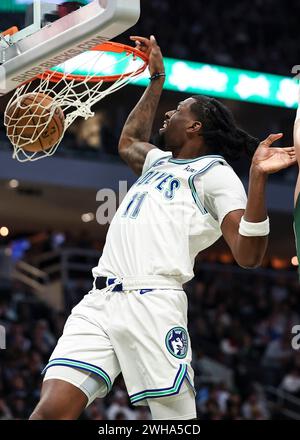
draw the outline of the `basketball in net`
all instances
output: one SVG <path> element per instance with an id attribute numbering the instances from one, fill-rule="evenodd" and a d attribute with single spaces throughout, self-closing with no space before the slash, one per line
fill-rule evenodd
<path id="1" fill-rule="evenodd" d="M 7 128 L 7 135 L 10 140 L 16 147 L 29 152 L 37 152 L 50 150 L 61 138 L 64 132 L 64 114 L 60 107 L 54 104 L 54 99 L 48 95 L 43 93 L 28 93 L 19 97 L 19 99 L 10 103 L 7 108 L 5 114 L 5 124 Z"/>
<path id="2" fill-rule="evenodd" d="M 105 42 L 76 57 L 48 70 L 29 81 L 18 87 L 8 104 L 5 111 L 4 120 L 8 137 L 12 144 L 14 149 L 13 157 L 21 162 L 32 161 L 53 155 L 62 141 L 65 132 L 75 119 L 79 117 L 86 119 L 94 116 L 92 106 L 109 95 L 119 90 L 144 73 L 148 63 L 148 56 L 137 48 L 114 42 Z"/>

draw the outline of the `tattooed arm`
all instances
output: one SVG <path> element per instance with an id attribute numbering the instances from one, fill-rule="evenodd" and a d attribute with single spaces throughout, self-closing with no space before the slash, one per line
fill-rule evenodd
<path id="1" fill-rule="evenodd" d="M 140 174 L 148 152 L 152 149 L 157 147 L 149 143 L 154 118 L 162 91 L 164 82 L 164 76 L 161 76 L 151 82 L 144 93 L 142 97 L 130 114 L 123 128 L 119 142 L 119 153 L 123 160 L 132 168 L 135 173 Z M 151 77 L 155 73 L 164 73 L 164 67 L 162 55 L 159 47 L 153 35 L 148 39 L 134 36 L 130 38 L 136 42 L 138 49 L 148 54 L 149 58 L 149 68 Z"/>

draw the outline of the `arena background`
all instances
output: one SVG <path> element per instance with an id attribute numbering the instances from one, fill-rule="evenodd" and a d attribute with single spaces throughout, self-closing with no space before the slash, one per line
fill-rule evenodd
<path id="1" fill-rule="evenodd" d="M 135 177 L 117 155 L 118 136 L 126 117 L 143 92 L 143 86 L 129 86 L 97 104 L 95 117 L 87 121 L 76 121 L 68 131 L 55 156 L 35 163 L 21 164 L 11 158 L 12 149 L 6 137 L 2 121 L 0 128 L 0 323 L 6 330 L 6 349 L 0 349 L 0 419 L 23 419 L 28 417 L 38 400 L 41 383 L 41 372 L 62 330 L 65 320 L 71 309 L 91 287 L 92 279 L 90 270 L 97 262 L 105 241 L 107 225 L 100 225 L 96 218 L 97 211 L 106 198 L 98 190 L 113 189 L 118 195 L 120 181 L 133 182 Z M 185 286 L 189 300 L 189 314 L 196 380 L 198 417 L 205 420 L 270 419 L 300 419 L 300 352 L 292 348 L 292 327 L 300 323 L 300 300 L 292 222 L 293 192 L 297 171 L 295 167 L 270 177 L 268 188 L 268 205 L 271 222 L 270 245 L 262 268 L 249 271 L 243 270 L 235 264 L 227 246 L 222 239 L 196 260 L 194 280 Z M 296 0 L 253 0 L 249 8 L 249 2 L 228 0 L 225 7 L 218 1 L 188 0 L 184 3 L 178 0 L 143 0 L 140 20 L 134 28 L 115 40 L 128 43 L 128 34 L 155 35 L 165 57 L 282 76 L 291 79 L 291 68 L 298 63 L 298 21 L 300 6 Z M 231 100 L 222 99 L 232 110 L 240 126 L 261 139 L 270 133 L 284 132 L 284 145 L 291 145 L 296 98 L 272 105 L 259 104 L 261 97 L 255 92 L 253 96 Z M 120 377 L 109 396 L 102 401 L 97 401 L 86 410 L 81 418 L 103 420 L 150 419 L 148 409 L 131 407 L 123 381 Z M 191 94 L 178 90 L 165 90 L 155 122 L 154 133 L 160 126 L 164 112 Z M 0 30 L 9 27 L 12 19 L 17 24 L 24 19 L 24 9 L 13 7 L 11 1 L 3 1 L 0 7 Z M 245 158 L 232 164 L 247 187 L 249 161 Z M 2 113 L 10 95 L 0 99 Z M 208 86 L 214 89 L 214 75 Z"/>

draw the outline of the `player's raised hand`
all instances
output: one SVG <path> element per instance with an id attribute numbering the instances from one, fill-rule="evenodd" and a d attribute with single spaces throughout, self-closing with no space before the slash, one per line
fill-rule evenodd
<path id="1" fill-rule="evenodd" d="M 266 174 L 270 174 L 275 173 L 292 165 L 296 164 L 296 156 L 294 147 L 290 147 L 282 148 L 272 147 L 273 143 L 283 137 L 283 133 L 278 134 L 272 134 L 268 136 L 265 140 L 260 143 L 252 159 L 252 166 L 256 167 L 260 171 Z"/>
<path id="2" fill-rule="evenodd" d="M 149 39 L 144 37 L 136 36 L 131 36 L 130 39 L 135 42 L 138 49 L 146 54 L 149 58 L 149 70 L 151 76 L 157 73 L 164 73 L 165 69 L 164 68 L 163 57 L 160 49 L 154 36 L 152 34 Z"/>

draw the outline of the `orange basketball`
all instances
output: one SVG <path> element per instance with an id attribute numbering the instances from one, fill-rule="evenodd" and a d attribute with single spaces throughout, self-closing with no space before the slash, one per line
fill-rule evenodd
<path id="1" fill-rule="evenodd" d="M 21 97 L 18 101 L 14 101 L 6 108 L 5 115 L 5 124 L 7 128 L 7 135 L 14 146 L 21 147 L 24 151 L 35 152 L 48 150 L 56 144 L 62 136 L 64 129 L 64 121 L 65 119 L 63 111 L 57 106 L 52 116 L 49 121 L 52 110 L 54 101 L 52 97 L 43 93 L 28 93 Z"/>

